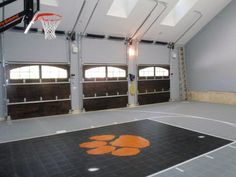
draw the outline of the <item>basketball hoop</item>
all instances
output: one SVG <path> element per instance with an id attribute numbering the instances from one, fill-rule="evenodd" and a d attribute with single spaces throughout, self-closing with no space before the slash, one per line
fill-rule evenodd
<path id="1" fill-rule="evenodd" d="M 41 21 L 44 31 L 45 35 L 45 39 L 47 40 L 51 40 L 56 38 L 56 36 L 55 32 L 63 17 L 57 14 L 51 13 L 39 13 L 37 14 L 36 14 L 30 23 L 27 27 L 24 33 L 27 34 L 32 25 L 37 21 Z"/>

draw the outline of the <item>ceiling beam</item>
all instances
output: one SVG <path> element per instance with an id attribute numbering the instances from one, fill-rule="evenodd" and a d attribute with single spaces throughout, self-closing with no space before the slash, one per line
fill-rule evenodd
<path id="1" fill-rule="evenodd" d="M 203 16 L 203 14 L 199 11 L 194 11 L 195 13 L 199 15 L 199 16 L 186 30 L 182 33 L 184 34 L 182 34 L 178 37 L 174 43 L 175 44 L 179 42 L 190 30 L 194 27 Z"/>
<path id="2" fill-rule="evenodd" d="M 84 29 L 82 35 L 84 35 L 85 34 L 87 29 L 94 14 L 100 1 L 101 0 L 97 0 L 97 1 L 90 16 Z"/>
<path id="3" fill-rule="evenodd" d="M 69 37 L 72 38 L 74 33 L 75 33 L 75 29 L 78 24 L 80 18 L 86 3 L 86 0 L 84 0 L 80 10 L 78 14 L 74 25 L 72 29 Z"/>
<path id="4" fill-rule="evenodd" d="M 135 39 L 136 36 L 139 32 L 150 17 L 154 11 L 158 6 L 159 3 L 158 0 L 154 0 L 155 4 L 155 5 L 149 13 L 141 24 L 130 38 L 130 42 Z"/>
<path id="5" fill-rule="evenodd" d="M 141 41 L 142 39 L 148 32 L 153 26 L 157 21 L 163 14 L 167 8 L 168 4 L 166 2 L 158 1 L 160 5 L 161 3 L 164 7 L 160 14 L 159 14 L 147 29 L 141 36 L 140 39 Z"/>

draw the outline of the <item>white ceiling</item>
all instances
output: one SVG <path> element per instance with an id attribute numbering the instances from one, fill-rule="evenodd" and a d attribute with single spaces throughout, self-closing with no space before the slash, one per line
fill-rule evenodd
<path id="1" fill-rule="evenodd" d="M 232 0 L 199 0 L 183 19 L 174 27 L 161 25 L 161 22 L 176 4 L 179 0 L 160 0 L 167 3 L 167 8 L 161 16 L 144 36 L 142 35 L 164 8 L 163 4 L 159 4 L 150 17 L 141 29 L 137 37 L 143 36 L 142 39 L 170 42 L 175 42 L 192 24 L 199 16 L 194 11 L 196 10 L 201 12 L 203 16 L 189 32 L 179 40 L 178 44 L 184 44 L 188 41 L 226 6 Z M 139 0 L 136 6 L 127 19 L 123 18 L 114 17 L 106 15 L 113 1 L 114 0 L 99 0 L 98 5 L 90 22 L 86 31 L 88 33 L 128 37 L 132 36 L 137 29 L 139 27 L 155 5 L 155 0 Z M 83 0 L 58 0 L 58 7 L 52 6 L 41 5 L 41 12 L 52 12 L 57 13 L 63 16 L 63 20 L 57 30 L 71 31 L 75 23 L 76 19 L 83 4 Z M 82 14 L 76 29 L 77 32 L 83 32 L 90 16 L 98 0 L 87 0 Z M 20 10 L 20 5 L 16 4 L 6 9 L 6 16 L 12 15 Z M 40 27 L 42 24 L 36 24 L 32 27 Z M 22 1 L 24 0 L 17 0 Z"/>

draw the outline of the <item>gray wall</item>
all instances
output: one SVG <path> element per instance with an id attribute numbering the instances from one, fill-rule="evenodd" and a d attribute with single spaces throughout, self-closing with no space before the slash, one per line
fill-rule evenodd
<path id="1" fill-rule="evenodd" d="M 185 47 L 185 55 L 187 67 L 188 86 L 190 90 L 195 91 L 215 91 L 236 92 L 236 47 L 235 43 L 236 41 L 236 1 L 233 1 L 218 15 L 193 38 Z"/>

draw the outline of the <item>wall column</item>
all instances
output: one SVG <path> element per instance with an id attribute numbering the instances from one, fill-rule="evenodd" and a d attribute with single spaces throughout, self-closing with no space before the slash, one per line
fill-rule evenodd
<path id="1" fill-rule="evenodd" d="M 82 113 L 83 109 L 83 66 L 82 51 L 82 36 L 80 35 L 78 35 L 78 47 L 79 51 L 78 56 L 78 66 L 77 64 L 78 68 L 78 88 L 79 94 L 78 92 L 79 96 L 79 108 Z"/>
<path id="2" fill-rule="evenodd" d="M 128 92 L 129 90 L 128 97 L 128 105 L 129 107 L 133 107 L 138 105 L 137 88 L 137 64 L 138 46 L 138 42 L 134 42 L 133 40 L 132 45 L 127 44 L 127 58 L 128 70 L 128 74 L 132 74 L 135 75 L 134 85 L 136 89 L 136 91 L 135 95 L 131 95 L 130 88 L 130 87 L 132 83 L 129 79 L 128 84 Z"/>
<path id="3" fill-rule="evenodd" d="M 178 101 L 180 100 L 179 95 L 179 73 L 178 56 L 179 56 L 178 53 L 178 48 L 177 46 L 174 50 L 170 49 L 170 57 L 169 55 L 170 59 L 170 101 Z"/>
<path id="4" fill-rule="evenodd" d="M 6 108 L 5 101 L 6 97 L 5 92 L 5 85 L 4 87 L 5 83 L 4 80 L 5 76 L 4 71 L 5 64 L 4 57 L 4 45 L 3 47 L 4 39 L 4 34 L 2 34 L 4 33 L 0 34 L 0 120 L 4 120 L 4 117 L 6 117 Z"/>
<path id="5" fill-rule="evenodd" d="M 80 41 L 78 37 L 75 41 L 69 41 L 69 51 L 70 55 L 71 75 L 71 104 L 72 114 L 77 114 L 81 112 L 82 111 L 81 98 L 81 91 L 80 72 L 80 68 L 79 63 L 80 65 L 79 58 L 79 52 L 80 54 L 79 47 L 78 48 Z"/>

